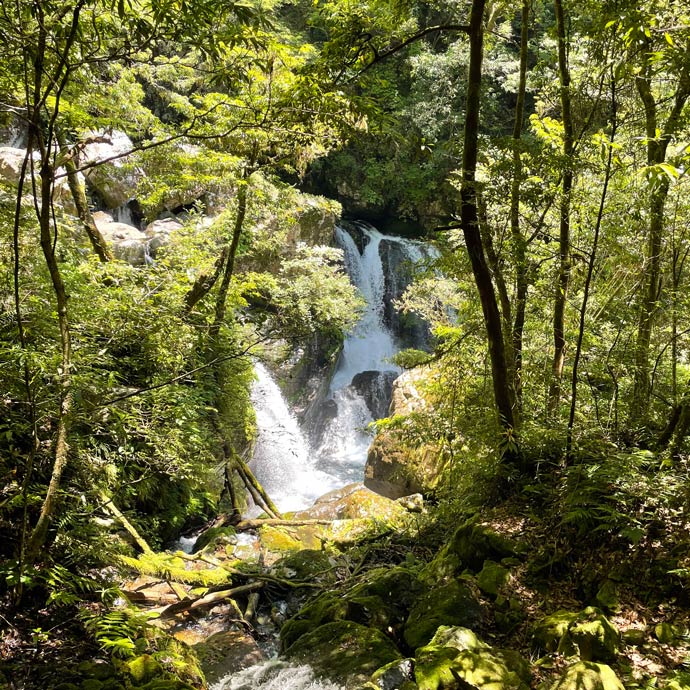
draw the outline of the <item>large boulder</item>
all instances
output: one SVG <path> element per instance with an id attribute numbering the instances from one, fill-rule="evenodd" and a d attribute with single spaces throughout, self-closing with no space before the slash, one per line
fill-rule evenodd
<path id="1" fill-rule="evenodd" d="M 133 226 L 115 221 L 109 214 L 102 212 L 97 212 L 92 215 L 96 226 L 106 241 L 111 247 L 115 257 L 132 265 L 144 265 L 148 259 L 148 239 L 145 234 Z"/>
<path id="2" fill-rule="evenodd" d="M 373 673 L 384 666 L 403 657 L 393 642 L 381 632 L 350 621 L 341 620 L 323 625 L 302 636 L 286 650 L 286 654 L 289 659 L 310 664 L 316 673 L 343 684 L 346 690 L 361 688 Z"/>
<path id="3" fill-rule="evenodd" d="M 456 580 L 452 580 L 432 587 L 418 598 L 412 608 L 405 624 L 404 633 L 405 641 L 412 650 L 429 643 L 440 626 L 460 626 L 470 628 L 476 626 L 481 622 L 483 615 L 482 606 L 472 591 L 467 585 Z"/>
<path id="4" fill-rule="evenodd" d="M 397 498 L 414 493 L 425 493 L 433 489 L 437 484 L 444 465 L 444 456 L 440 448 L 434 444 L 412 444 L 404 438 L 403 434 L 393 428 L 388 428 L 378 432 L 369 450 L 366 463 L 364 485 L 374 491 L 390 498 Z M 405 372 L 396 379 L 393 385 L 389 416 L 405 416 L 425 412 L 429 405 L 420 389 L 420 383 L 428 376 L 429 370 L 426 366 Z"/>
<path id="5" fill-rule="evenodd" d="M 172 234 L 180 230 L 185 226 L 175 218 L 169 217 L 156 220 L 146 226 L 144 233 L 148 242 L 148 252 L 153 258 L 160 247 L 168 245 Z"/>
<path id="6" fill-rule="evenodd" d="M 82 149 L 81 165 L 96 164 L 85 172 L 87 182 L 90 188 L 95 191 L 108 209 L 115 209 L 136 197 L 138 187 L 145 176 L 142 170 L 128 161 L 129 154 L 135 149 L 133 143 L 126 133 L 115 130 L 111 132 L 101 131 L 90 132 L 86 137 L 87 143 Z"/>
<path id="7" fill-rule="evenodd" d="M 538 651 L 558 652 L 567 655 L 577 654 L 583 661 L 614 661 L 620 645 L 620 635 L 618 630 L 606 617 L 600 609 L 589 607 L 578 613 L 558 611 L 543 619 L 534 627 L 532 635 L 533 648 Z"/>
<path id="8" fill-rule="evenodd" d="M 321 245 L 332 245 L 335 227 L 340 218 L 342 209 L 338 202 L 319 196 L 302 193 L 299 198 L 300 203 L 296 209 L 297 221 L 295 229 L 288 238 L 288 242 L 293 243 L 300 241 L 312 246 Z"/>

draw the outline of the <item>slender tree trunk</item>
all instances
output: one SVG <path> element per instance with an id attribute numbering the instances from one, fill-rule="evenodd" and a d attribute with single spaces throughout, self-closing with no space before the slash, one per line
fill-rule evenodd
<path id="1" fill-rule="evenodd" d="M 527 244 L 521 229 L 519 211 L 520 207 L 522 172 L 521 148 L 526 90 L 526 80 L 528 49 L 530 5 L 530 0 L 522 0 L 519 80 L 514 124 L 512 136 L 513 142 L 513 176 L 511 186 L 510 209 L 510 224 L 513 243 L 512 247 L 516 273 L 516 282 L 514 304 L 514 319 L 512 327 L 513 375 L 513 387 L 516 405 L 516 420 L 522 416 L 522 362 L 523 338 L 527 300 L 528 284 Z"/>
<path id="2" fill-rule="evenodd" d="M 571 264 L 570 249 L 570 212 L 573 181 L 573 149 L 574 141 L 570 94 L 570 75 L 568 63 L 566 33 L 562 0 L 554 0 L 558 41 L 558 60 L 563 130 L 563 144 L 564 170 L 562 179 L 559 230 L 559 267 L 554 305 L 553 328 L 554 350 L 548 408 L 549 417 L 557 417 L 561 394 L 561 383 L 565 359 L 565 312 L 570 279 Z"/>
<path id="3" fill-rule="evenodd" d="M 615 87 L 615 78 L 612 70 L 611 79 L 611 134 L 608 144 L 608 151 L 603 184 L 594 231 L 592 246 L 589 258 L 582 302 L 580 312 L 579 328 L 572 373 L 570 411 L 566 439 L 566 459 L 569 459 L 571 455 L 575 414 L 576 414 L 578 373 L 586 324 L 586 315 L 591 285 L 597 253 L 601 227 L 610 180 L 612 175 L 613 145 L 617 129 L 617 107 Z"/>
<path id="4" fill-rule="evenodd" d="M 64 136 L 58 130 L 57 137 L 67 177 L 68 184 L 78 216 L 95 252 L 102 263 L 110 262 L 114 258 L 106 241 L 96 225 L 89 208 L 88 202 L 84 188 L 80 181 L 75 163 L 68 149 Z"/>
<path id="5" fill-rule="evenodd" d="M 630 422 L 634 427 L 646 422 L 651 391 L 649 356 L 654 320 L 661 291 L 661 274 L 665 205 L 669 189 L 669 178 L 657 172 L 650 180 L 649 201 L 649 233 L 644 268 L 644 284 L 639 316 L 637 337 L 635 349 L 635 368 L 633 392 L 630 411 Z M 651 45 L 648 41 L 644 52 L 644 61 L 641 71 L 636 77 L 636 87 L 644 108 L 647 149 L 647 162 L 650 167 L 665 163 L 668 145 L 680 124 L 683 110 L 690 93 L 690 60 L 681 72 L 670 112 L 662 131 L 658 116 L 657 104 L 652 87 L 652 71 L 653 57 Z"/>
<path id="6" fill-rule="evenodd" d="M 461 224 L 482 308 L 487 335 L 495 402 L 500 424 L 511 435 L 514 428 L 513 404 L 504 347 L 501 318 L 489 269 L 486 259 L 479 226 L 476 181 L 481 80 L 483 56 L 483 31 L 482 22 L 486 0 L 473 0 L 469 25 L 470 57 L 467 91 L 461 196 Z"/>

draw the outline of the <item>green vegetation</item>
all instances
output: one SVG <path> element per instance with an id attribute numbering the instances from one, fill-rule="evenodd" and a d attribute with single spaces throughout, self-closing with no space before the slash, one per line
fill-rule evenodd
<path id="1" fill-rule="evenodd" d="M 253 654 L 252 624 L 282 626 L 283 651 L 350 687 L 449 688 L 687 688 L 690 659 L 688 469 L 690 450 L 690 352 L 688 258 L 690 254 L 690 13 L 679 0 L 630 3 L 463 2 L 155 0 L 31 0 L 2 4 L 0 19 L 0 377 L 0 688 L 205 688 L 187 620 L 219 607 Z M 433 241 L 439 253 L 398 301 L 403 318 L 426 320 L 433 335 L 432 351 L 408 350 L 396 357 L 415 403 L 379 422 L 366 479 L 389 496 L 421 491 L 424 501 L 397 502 L 362 492 L 350 495 L 326 523 L 283 519 L 247 466 L 256 429 L 250 398 L 254 358 L 280 359 L 294 400 L 311 366 L 328 371 L 361 305 L 331 240 L 342 206 L 344 215 L 375 220 L 381 227 Z M 274 522 L 258 529 L 258 545 L 238 542 L 248 492 Z M 206 525 L 193 557 L 161 551 L 184 531 Z"/>

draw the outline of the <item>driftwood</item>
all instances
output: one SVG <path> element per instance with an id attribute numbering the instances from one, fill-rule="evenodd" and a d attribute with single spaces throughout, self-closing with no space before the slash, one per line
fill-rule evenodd
<path id="1" fill-rule="evenodd" d="M 161 620 L 169 618 L 179 613 L 208 607 L 226 599 L 242 594 L 253 592 L 264 587 L 265 582 L 254 582 L 229 589 L 213 592 L 196 599 L 187 598 L 181 601 L 166 606 L 159 610 Z"/>

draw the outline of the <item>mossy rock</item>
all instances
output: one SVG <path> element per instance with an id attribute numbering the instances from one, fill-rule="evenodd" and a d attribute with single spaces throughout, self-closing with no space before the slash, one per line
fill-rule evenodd
<path id="1" fill-rule="evenodd" d="M 551 686 L 551 690 L 624 690 L 624 686 L 614 672 L 608 665 L 586 661 L 582 661 L 570 667 L 558 681 Z"/>
<path id="2" fill-rule="evenodd" d="M 515 557 L 523 550 L 522 546 L 515 541 L 499 534 L 487 527 L 479 524 L 476 516 L 471 518 L 458 528 L 449 541 L 439 552 L 425 570 L 426 579 L 436 580 L 445 577 L 456 575 L 466 569 L 476 573 L 481 571 L 486 560 L 498 562 L 505 558 Z"/>
<path id="3" fill-rule="evenodd" d="M 654 627 L 654 633 L 656 638 L 660 643 L 665 644 L 672 645 L 677 642 L 683 631 L 676 626 L 667 622 L 661 622 Z"/>
<path id="4" fill-rule="evenodd" d="M 611 580 L 606 580 L 601 585 L 596 595 L 596 603 L 604 609 L 611 612 L 617 611 L 620 607 L 617 585 Z"/>
<path id="5" fill-rule="evenodd" d="M 212 527 L 200 534 L 194 544 L 193 552 L 199 551 L 210 545 L 215 547 L 228 542 L 237 534 L 234 528 L 230 526 L 226 526 L 224 527 Z"/>
<path id="6" fill-rule="evenodd" d="M 561 610 L 547 616 L 537 623 L 533 629 L 532 634 L 532 645 L 536 652 L 553 652 L 557 651 L 562 640 L 570 627 L 578 617 L 578 613 Z"/>
<path id="7" fill-rule="evenodd" d="M 440 626 L 427 647 L 451 647 L 459 651 L 472 650 L 476 651 L 484 649 L 489 649 L 489 645 L 482 641 L 473 631 L 468 628 L 459 626 Z"/>
<path id="8" fill-rule="evenodd" d="M 333 582 L 335 577 L 332 558 L 325 551 L 312 549 L 303 549 L 299 551 L 289 553 L 272 565 L 272 573 L 279 577 L 305 581 L 312 581 Z"/>
<path id="9" fill-rule="evenodd" d="M 381 568 L 370 571 L 365 580 L 357 584 L 344 598 L 351 604 L 349 618 L 384 631 L 391 629 L 396 630 L 403 626 L 410 610 L 423 588 L 416 573 L 402 566 L 393 568 Z"/>
<path id="10" fill-rule="evenodd" d="M 472 592 L 467 586 L 455 580 L 433 587 L 416 600 L 405 625 L 404 634 L 405 640 L 412 650 L 429 642 L 441 625 L 454 625 L 471 628 L 481 622 L 483 611 L 481 605 Z"/>
<path id="11" fill-rule="evenodd" d="M 588 607 L 579 613 L 560 611 L 548 616 L 535 626 L 532 636 L 533 645 L 536 650 L 551 652 L 556 651 L 567 656 L 577 655 L 584 661 L 605 661 L 614 660 L 620 646 L 620 635 L 618 630 L 606 617 L 601 610 L 594 607 Z"/>
<path id="12" fill-rule="evenodd" d="M 529 690 L 529 665 L 516 653 L 509 654 L 508 651 L 485 649 L 460 651 L 451 647 L 434 647 L 430 645 L 418 651 L 415 666 L 415 677 L 419 690 L 440 690 L 458 686 L 457 676 L 470 686 L 482 690 Z"/>
<path id="13" fill-rule="evenodd" d="M 304 635 L 327 623 L 347 619 L 349 611 L 349 604 L 344 598 L 333 593 L 327 592 L 317 597 L 305 606 L 292 618 L 287 621 L 282 627 L 280 633 L 282 650 L 286 650 L 300 638 Z"/>
<path id="14" fill-rule="evenodd" d="M 247 632 L 233 631 L 218 632 L 194 646 L 194 650 L 199 660 L 207 682 L 213 684 L 228 674 L 233 673 L 263 661 L 264 657 L 254 639 Z"/>
<path id="15" fill-rule="evenodd" d="M 606 617 L 601 610 L 589 606 L 578 616 L 576 621 L 569 628 L 560 645 L 565 649 L 559 651 L 566 653 L 572 645 L 583 661 L 614 661 L 620 645 L 620 634 L 618 630 Z"/>
<path id="16" fill-rule="evenodd" d="M 161 664 L 149 654 L 143 654 L 123 663 L 123 670 L 131 676 L 134 684 L 140 685 L 152 679 L 165 675 L 165 671 Z"/>
<path id="17" fill-rule="evenodd" d="M 510 571 L 505 567 L 491 560 L 484 561 L 482 569 L 477 576 L 477 584 L 480 590 L 486 594 L 496 597 L 500 590 L 508 581 L 510 577 Z"/>
<path id="18" fill-rule="evenodd" d="M 103 686 L 104 686 L 103 682 L 97 679 L 93 678 L 89 678 L 82 681 L 81 686 L 81 690 L 103 690 Z"/>
<path id="19" fill-rule="evenodd" d="M 116 673 L 115 669 L 110 663 L 102 662 L 84 661 L 77 665 L 76 670 L 80 676 L 85 677 L 94 678 L 101 681 L 113 677 Z"/>
<path id="20" fill-rule="evenodd" d="M 290 659 L 311 665 L 317 675 L 322 675 L 336 682 L 345 684 L 346 688 L 359 688 L 368 681 L 372 673 L 383 666 L 403 657 L 392 641 L 381 632 L 350 621 L 336 621 L 321 626 L 302 636 L 288 649 L 286 654 Z"/>
<path id="21" fill-rule="evenodd" d="M 267 526 L 260 527 L 259 534 L 261 545 L 264 549 L 275 552 L 283 552 L 298 551 L 302 550 L 304 546 L 297 536 L 284 528 L 278 527 Z"/>

